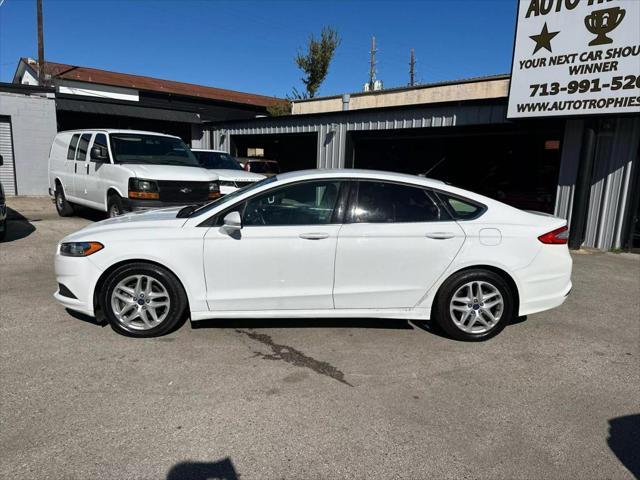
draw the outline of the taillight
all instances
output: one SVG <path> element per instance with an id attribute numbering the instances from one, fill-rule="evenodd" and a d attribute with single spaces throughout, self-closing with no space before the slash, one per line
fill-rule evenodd
<path id="1" fill-rule="evenodd" d="M 567 225 L 542 235 L 538 237 L 539 241 L 545 244 L 568 244 L 569 232 Z"/>

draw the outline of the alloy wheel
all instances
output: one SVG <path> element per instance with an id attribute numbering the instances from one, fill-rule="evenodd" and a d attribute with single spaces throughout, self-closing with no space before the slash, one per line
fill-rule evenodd
<path id="1" fill-rule="evenodd" d="M 131 275 L 120 281 L 112 291 L 110 302 L 113 313 L 119 323 L 129 330 L 148 330 L 161 324 L 168 316 L 171 303 L 167 288 L 157 279 L 148 275 Z"/>
<path id="2" fill-rule="evenodd" d="M 456 290 L 451 299 L 449 307 L 451 319 L 452 319 L 457 328 L 467 333 L 476 334 L 481 334 L 487 332 L 496 326 L 502 316 L 504 309 L 504 300 L 498 288 L 486 281 L 473 281 L 464 284 Z"/>

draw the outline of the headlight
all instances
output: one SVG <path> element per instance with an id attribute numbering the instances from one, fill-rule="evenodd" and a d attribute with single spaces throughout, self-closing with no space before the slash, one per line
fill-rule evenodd
<path id="1" fill-rule="evenodd" d="M 209 191 L 208 198 L 211 199 L 216 199 L 220 197 L 220 183 L 218 182 L 210 182 L 209 185 Z"/>
<path id="2" fill-rule="evenodd" d="M 142 199 L 159 199 L 159 192 L 157 182 L 153 180 L 149 180 L 136 178 L 130 178 L 129 183 L 129 198 Z"/>
<path id="3" fill-rule="evenodd" d="M 104 248 L 102 244 L 98 242 L 71 242 L 67 243 L 62 243 L 60 246 L 60 254 L 64 256 L 81 257 L 88 256 Z"/>

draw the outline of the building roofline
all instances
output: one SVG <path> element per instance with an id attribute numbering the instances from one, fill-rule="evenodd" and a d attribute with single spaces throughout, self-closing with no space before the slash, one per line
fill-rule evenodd
<path id="1" fill-rule="evenodd" d="M 365 92 L 361 92 L 346 93 L 351 97 L 374 95 L 381 95 L 391 93 L 403 92 L 438 87 L 464 84 L 486 82 L 500 80 L 507 80 L 511 78 L 510 74 L 497 74 L 488 76 L 472 77 L 464 79 L 436 82 L 417 85 L 388 88 L 380 90 Z M 343 94 L 334 95 L 304 99 L 298 99 L 292 100 L 292 103 L 303 103 L 324 100 L 341 99 Z"/>
<path id="2" fill-rule="evenodd" d="M 33 93 L 51 93 L 55 94 L 55 88 L 46 86 L 31 85 L 0 82 L 0 92 L 22 93 L 26 94 Z"/>

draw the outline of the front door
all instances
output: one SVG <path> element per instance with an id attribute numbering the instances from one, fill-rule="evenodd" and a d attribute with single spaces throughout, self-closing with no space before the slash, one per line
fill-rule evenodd
<path id="1" fill-rule="evenodd" d="M 348 223 L 343 226 L 339 235 L 336 254 L 334 300 L 336 309 L 409 308 L 416 306 L 453 260 L 463 244 L 465 237 L 464 232 L 456 222 L 450 219 L 445 210 L 439 207 L 434 195 L 426 189 L 417 187 L 379 181 L 362 181 L 357 184 L 356 197 L 350 208 Z"/>
<path id="2" fill-rule="evenodd" d="M 97 133 L 94 137 L 89 149 L 84 170 L 84 188 L 86 192 L 87 202 L 95 208 L 106 210 L 106 191 L 103 184 L 103 177 L 105 173 L 110 167 L 110 161 L 100 161 L 92 156 L 91 151 L 94 146 L 102 147 L 104 151 L 108 152 L 107 141 L 107 136 L 103 133 Z"/>
<path id="3" fill-rule="evenodd" d="M 204 243 L 204 262 L 208 305 L 211 310 L 225 311 L 333 309 L 332 294 L 336 245 L 340 224 L 336 216 L 341 184 L 339 180 L 299 182 L 263 192 L 220 214 L 205 236 Z M 222 225 L 224 216 L 231 211 L 238 211 L 242 219 L 242 229 L 236 234 L 229 234 Z"/>

